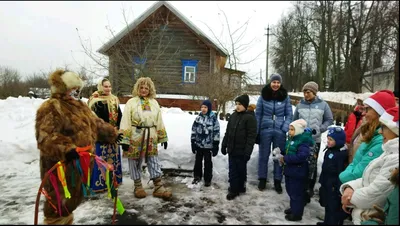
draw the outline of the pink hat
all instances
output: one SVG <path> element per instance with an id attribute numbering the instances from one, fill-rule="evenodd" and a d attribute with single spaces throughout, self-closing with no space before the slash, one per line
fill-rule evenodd
<path id="1" fill-rule="evenodd" d="M 399 134 L 399 107 L 397 106 L 387 110 L 380 116 L 379 121 L 387 127 L 394 133 L 398 136 Z"/>
<path id="2" fill-rule="evenodd" d="M 373 108 L 379 115 L 381 115 L 388 109 L 396 106 L 395 98 L 393 92 L 389 90 L 381 90 L 372 95 L 364 101 L 364 104 L 366 104 Z"/>

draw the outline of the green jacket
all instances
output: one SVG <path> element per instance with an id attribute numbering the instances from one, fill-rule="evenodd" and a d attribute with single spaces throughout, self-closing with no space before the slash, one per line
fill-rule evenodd
<path id="1" fill-rule="evenodd" d="M 382 135 L 378 133 L 378 128 L 375 132 L 372 140 L 368 143 L 362 142 L 357 150 L 353 160 L 342 173 L 339 174 L 339 178 L 342 183 L 345 183 L 362 177 L 363 172 L 367 165 L 374 159 L 380 156 L 383 152 L 382 147 L 383 139 Z"/>
<path id="2" fill-rule="evenodd" d="M 387 198 L 387 201 L 384 207 L 384 211 L 386 216 L 385 218 L 384 225 L 398 225 L 399 223 L 399 188 L 397 185 L 394 190 L 391 192 Z M 362 225 L 379 225 L 377 224 L 379 223 L 374 220 L 367 220 L 369 221 L 364 221 L 363 220 Z"/>
<path id="3" fill-rule="evenodd" d="M 288 138 L 286 142 L 285 149 L 285 155 L 295 155 L 297 151 L 298 146 L 301 144 L 309 144 L 309 146 L 313 146 L 314 142 L 313 141 L 312 136 L 310 132 L 304 132 L 301 134 L 299 134 L 295 136 L 292 138 Z"/>

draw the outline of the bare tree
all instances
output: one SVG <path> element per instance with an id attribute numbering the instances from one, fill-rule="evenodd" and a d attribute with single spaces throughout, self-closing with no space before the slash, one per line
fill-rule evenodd
<path id="1" fill-rule="evenodd" d="M 21 75 L 20 74 L 17 70 L 10 67 L 4 67 L 0 66 L 0 98 L 6 98 L 10 96 L 12 96 L 16 97 L 20 95 L 27 95 L 28 91 L 27 87 L 22 83 Z"/>

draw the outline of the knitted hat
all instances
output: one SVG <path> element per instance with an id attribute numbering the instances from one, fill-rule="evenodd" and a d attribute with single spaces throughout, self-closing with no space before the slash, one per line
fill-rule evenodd
<path id="1" fill-rule="evenodd" d="M 49 82 L 52 94 L 59 93 L 61 94 L 64 93 L 70 89 L 77 87 L 81 90 L 83 88 L 84 84 L 84 83 L 77 73 L 75 73 L 70 71 L 66 71 L 61 69 L 55 71 L 50 75 Z"/>
<path id="2" fill-rule="evenodd" d="M 372 95 L 364 101 L 364 104 L 366 104 L 373 108 L 379 115 L 381 115 L 388 109 L 396 106 L 396 104 L 393 92 L 389 90 L 381 90 Z"/>
<path id="3" fill-rule="evenodd" d="M 394 133 L 398 136 L 399 134 L 399 107 L 397 106 L 389 109 L 388 109 L 380 116 L 379 121 L 387 127 Z"/>
<path id="4" fill-rule="evenodd" d="M 254 111 L 256 109 L 256 105 L 254 104 L 250 104 L 247 109 L 249 111 Z"/>
<path id="5" fill-rule="evenodd" d="M 315 94 L 318 92 L 318 84 L 312 81 L 311 81 L 309 82 L 308 82 L 303 86 L 302 91 L 304 92 L 305 90 L 309 90 Z"/>
<path id="6" fill-rule="evenodd" d="M 239 102 L 241 104 L 246 108 L 244 109 L 247 109 L 250 101 L 249 98 L 250 97 L 246 94 L 239 96 L 235 99 L 235 102 Z"/>
<path id="7" fill-rule="evenodd" d="M 295 136 L 301 134 L 302 134 L 307 126 L 307 122 L 303 119 L 299 119 L 297 120 L 296 120 L 290 123 L 290 125 L 294 127 L 295 131 L 294 137 Z"/>
<path id="8" fill-rule="evenodd" d="M 326 136 L 330 137 L 334 140 L 335 140 L 336 145 L 335 146 L 340 148 L 344 146 L 345 145 L 346 135 L 344 131 L 341 127 L 330 127 L 328 130 L 328 135 Z"/>
<path id="9" fill-rule="evenodd" d="M 282 79 L 281 75 L 277 74 L 272 74 L 270 77 L 270 82 L 277 80 L 278 81 L 281 83 L 282 83 Z"/>
<path id="10" fill-rule="evenodd" d="M 207 114 L 209 114 L 212 110 L 212 103 L 208 100 L 204 100 L 202 104 L 203 105 L 207 106 L 208 109 Z"/>

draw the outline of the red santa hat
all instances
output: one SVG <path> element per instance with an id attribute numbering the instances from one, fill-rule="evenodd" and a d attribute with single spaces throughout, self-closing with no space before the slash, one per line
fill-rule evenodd
<path id="1" fill-rule="evenodd" d="M 381 90 L 372 95 L 364 101 L 364 104 L 366 104 L 373 108 L 379 115 L 381 115 L 388 109 L 396 106 L 395 98 L 393 92 L 389 90 Z"/>
<path id="2" fill-rule="evenodd" d="M 387 110 L 380 116 L 379 121 L 387 127 L 394 133 L 398 136 L 399 134 L 399 107 L 397 106 Z"/>

